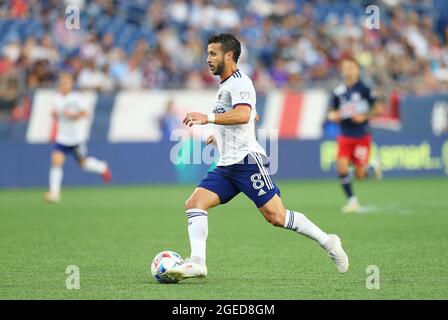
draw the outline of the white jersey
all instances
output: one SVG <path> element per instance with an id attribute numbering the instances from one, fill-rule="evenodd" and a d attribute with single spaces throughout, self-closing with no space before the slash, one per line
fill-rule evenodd
<path id="1" fill-rule="evenodd" d="M 255 119 L 257 114 L 256 107 L 256 93 L 251 79 L 241 71 L 237 70 L 230 76 L 221 82 L 214 107 L 213 113 L 224 113 L 229 111 L 238 105 L 245 105 L 251 108 L 250 118 L 248 124 L 232 125 L 214 125 L 215 131 L 215 139 L 220 156 L 217 166 L 228 166 L 239 162 L 245 158 L 251 152 L 258 153 L 267 158 L 265 151 L 256 140 L 255 129 Z"/>
<path id="2" fill-rule="evenodd" d="M 80 94 L 75 92 L 72 92 L 65 95 L 58 93 L 55 98 L 53 108 L 57 115 L 58 127 L 56 137 L 56 142 L 63 145 L 70 146 L 74 146 L 85 142 L 86 138 L 86 132 L 85 127 L 83 124 L 84 119 L 73 119 L 67 118 L 64 114 L 64 110 L 68 110 L 72 112 L 77 112 L 86 111 L 86 106 Z"/>

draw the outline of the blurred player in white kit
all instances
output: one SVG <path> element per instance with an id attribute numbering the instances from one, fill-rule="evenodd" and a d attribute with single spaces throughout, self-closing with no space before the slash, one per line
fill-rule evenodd
<path id="1" fill-rule="evenodd" d="M 88 172 L 96 173 L 102 176 L 105 183 L 110 183 L 112 176 L 108 164 L 93 157 L 87 157 L 86 138 L 86 134 L 82 123 L 89 115 L 81 95 L 73 90 L 74 82 L 73 74 L 66 72 L 60 74 L 59 81 L 59 90 L 54 100 L 52 115 L 57 122 L 57 130 L 55 140 L 54 149 L 51 156 L 51 165 L 49 175 L 49 190 L 44 196 L 44 201 L 54 203 L 59 202 L 61 198 L 61 187 L 63 176 L 63 166 L 65 162 L 67 154 L 72 154 L 77 161 L 81 169 Z"/>

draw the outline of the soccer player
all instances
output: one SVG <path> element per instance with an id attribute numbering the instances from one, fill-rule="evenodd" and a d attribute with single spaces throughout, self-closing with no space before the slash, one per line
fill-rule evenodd
<path id="1" fill-rule="evenodd" d="M 341 73 L 345 81 L 335 88 L 333 92 L 328 120 L 336 122 L 340 124 L 340 134 L 338 138 L 337 170 L 339 177 L 340 183 L 347 198 L 347 202 L 341 211 L 345 213 L 352 213 L 359 212 L 360 206 L 358 199 L 354 194 L 352 186 L 352 179 L 349 171 L 350 165 L 354 164 L 355 170 L 355 177 L 358 179 L 365 179 L 371 169 L 374 174 L 377 178 L 381 178 L 382 174 L 379 162 L 373 161 L 369 167 L 370 148 L 372 139 L 369 124 L 369 120 L 372 116 L 381 112 L 381 107 L 377 102 L 372 90 L 363 83 L 360 78 L 360 67 L 354 59 L 347 57 L 341 61 Z"/>
<path id="2" fill-rule="evenodd" d="M 280 197 L 280 190 L 272 180 L 268 172 L 268 158 L 265 151 L 256 140 L 254 127 L 257 113 L 256 108 L 256 93 L 251 79 L 238 68 L 237 64 L 241 51 L 240 42 L 231 34 L 223 33 L 209 38 L 207 50 L 208 54 L 207 62 L 212 73 L 221 79 L 213 113 L 205 114 L 194 112 L 187 114 L 183 122 L 188 126 L 214 123 L 214 135 L 207 140 L 208 143 L 216 143 L 220 156 L 216 168 L 207 174 L 185 203 L 186 214 L 188 219 L 188 231 L 191 248 L 190 258 L 183 263 L 168 270 L 167 275 L 177 280 L 207 276 L 206 257 L 206 241 L 208 234 L 208 212 L 211 208 L 228 202 L 241 192 L 251 199 L 267 221 L 275 226 L 293 231 L 315 240 L 327 252 L 341 274 L 347 272 L 349 265 L 348 257 L 342 247 L 340 238 L 336 235 L 327 234 L 301 213 L 285 208 Z"/>
<path id="3" fill-rule="evenodd" d="M 51 166 L 49 174 L 49 192 L 45 193 L 44 201 L 54 203 L 60 201 L 60 192 L 63 175 L 63 166 L 65 162 L 67 154 L 72 154 L 76 159 L 80 167 L 84 170 L 102 175 L 104 182 L 109 183 L 112 177 L 111 173 L 106 162 L 97 159 L 93 157 L 87 157 L 87 151 L 85 143 L 85 134 L 83 129 L 81 120 L 89 116 L 85 106 L 81 97 L 77 92 L 73 91 L 74 80 L 72 74 L 66 72 L 62 72 L 59 78 L 59 91 L 55 97 L 52 115 L 57 123 L 57 130 L 54 148 L 51 158 Z"/>

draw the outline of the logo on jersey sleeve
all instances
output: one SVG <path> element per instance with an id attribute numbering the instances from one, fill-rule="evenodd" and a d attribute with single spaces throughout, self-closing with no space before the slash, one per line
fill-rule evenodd
<path id="1" fill-rule="evenodd" d="M 250 97 L 250 92 L 248 91 L 243 91 L 239 92 L 240 94 L 241 101 L 242 100 L 248 100 Z"/>

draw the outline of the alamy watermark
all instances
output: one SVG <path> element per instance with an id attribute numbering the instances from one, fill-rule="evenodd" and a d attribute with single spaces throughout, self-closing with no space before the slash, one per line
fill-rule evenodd
<path id="1" fill-rule="evenodd" d="M 76 289 L 79 290 L 80 288 L 80 271 L 78 266 L 74 265 L 68 265 L 66 269 L 65 273 L 69 275 L 66 279 L 65 285 L 68 290 Z"/>
<path id="2" fill-rule="evenodd" d="M 80 29 L 80 10 L 78 6 L 74 5 L 69 5 L 68 7 L 67 5 L 65 12 L 66 16 L 65 25 L 68 30 L 76 30 Z"/>
<path id="3" fill-rule="evenodd" d="M 366 7 L 365 12 L 368 16 L 365 19 L 365 20 L 364 24 L 366 28 L 370 30 L 375 29 L 377 30 L 380 29 L 380 9 L 378 6 L 374 5 L 370 5 Z"/>
<path id="4" fill-rule="evenodd" d="M 366 288 L 367 289 L 371 290 L 375 289 L 376 290 L 380 289 L 380 270 L 378 266 L 374 265 L 368 265 L 365 271 L 367 276 L 365 284 Z"/>
<path id="5" fill-rule="evenodd" d="M 194 137 L 188 129 L 179 128 L 172 131 L 170 137 L 170 141 L 175 142 L 170 152 L 170 160 L 173 165 L 185 164 L 202 164 L 211 165 L 217 162 L 219 156 L 217 143 L 219 144 L 219 152 L 227 157 L 238 157 L 238 152 L 249 149 L 255 151 L 247 145 L 247 138 L 244 132 L 240 132 L 238 128 L 232 128 L 230 127 L 225 129 L 222 139 L 224 141 L 211 143 L 202 147 L 201 141 L 206 141 L 210 135 L 207 135 L 208 131 L 198 128 L 199 136 Z M 272 175 L 278 172 L 278 129 L 257 129 L 256 134 L 258 144 L 264 149 L 269 160 L 269 173 Z M 248 157 L 249 164 L 256 164 L 256 162 L 252 157 Z"/>

